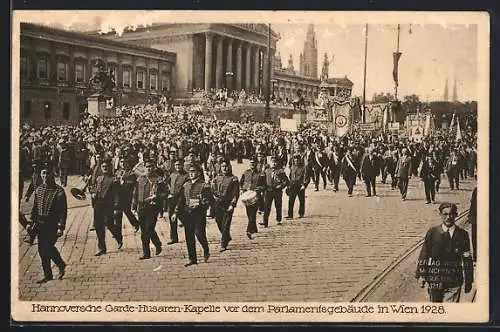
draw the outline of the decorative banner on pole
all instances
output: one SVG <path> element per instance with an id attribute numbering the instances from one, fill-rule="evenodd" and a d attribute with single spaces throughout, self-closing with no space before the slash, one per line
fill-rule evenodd
<path id="1" fill-rule="evenodd" d="M 296 119 L 292 119 L 280 118 L 280 129 L 281 131 L 292 132 L 297 132 L 298 130 L 297 120 Z"/>
<path id="2" fill-rule="evenodd" d="M 350 116 L 351 106 L 348 102 L 344 104 L 334 104 L 334 110 L 333 114 L 335 115 L 334 121 L 335 127 L 335 133 L 337 137 L 342 137 L 348 133 L 350 125 Z"/>
<path id="3" fill-rule="evenodd" d="M 453 113 L 453 114 L 450 126 L 449 132 L 451 133 L 453 130 L 453 129 L 455 122 L 455 113 Z"/>
<path id="4" fill-rule="evenodd" d="M 462 139 L 462 136 L 460 126 L 460 121 L 457 120 L 457 128 L 456 137 L 456 141 L 458 141 Z"/>
<path id="5" fill-rule="evenodd" d="M 398 86 L 398 65 L 400 58 L 402 54 L 401 52 L 393 52 L 393 60 L 394 64 L 393 69 L 393 79 L 396 86 Z"/>

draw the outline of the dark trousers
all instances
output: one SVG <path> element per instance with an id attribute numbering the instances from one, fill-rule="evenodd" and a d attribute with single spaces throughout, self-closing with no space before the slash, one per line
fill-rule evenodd
<path id="1" fill-rule="evenodd" d="M 64 268 L 66 264 L 62 259 L 60 254 L 58 250 L 55 246 L 57 239 L 57 225 L 44 225 L 40 224 L 38 227 L 38 250 L 41 260 L 43 271 L 46 279 L 53 279 L 53 276 L 51 266 L 51 261 L 53 261 L 60 269 Z"/>
<path id="2" fill-rule="evenodd" d="M 85 174 L 85 160 L 82 158 L 77 158 L 76 161 L 76 171 L 78 175 L 81 175 Z"/>
<path id="3" fill-rule="evenodd" d="M 105 230 L 107 228 L 118 243 L 122 241 L 122 234 L 121 227 L 118 229 L 114 222 L 113 211 L 110 207 L 105 204 L 101 203 L 94 203 L 94 226 L 96 231 L 98 242 L 98 249 L 101 251 L 106 251 Z"/>
<path id="4" fill-rule="evenodd" d="M 344 179 L 348 188 L 348 194 L 351 195 L 352 195 L 353 191 L 353 188 L 356 182 L 356 175 L 354 174 L 355 175 L 350 175 L 344 176 Z"/>
<path id="5" fill-rule="evenodd" d="M 219 230 L 221 234 L 221 248 L 226 248 L 231 238 L 230 233 L 230 229 L 233 213 L 234 210 L 228 211 L 227 210 L 228 207 L 224 205 L 220 206 L 216 205 L 215 212 L 215 219 Z"/>
<path id="6" fill-rule="evenodd" d="M 258 232 L 257 225 L 256 217 L 258 208 L 258 203 L 250 206 L 246 206 L 246 212 L 248 219 L 247 229 L 247 233 L 253 234 Z"/>
<path id="7" fill-rule="evenodd" d="M 319 189 L 319 185 L 320 175 L 323 181 L 323 187 L 326 188 L 326 184 L 327 182 L 326 177 L 326 173 L 321 169 L 314 169 L 314 178 L 315 188 L 318 189 Z"/>
<path id="8" fill-rule="evenodd" d="M 459 180 L 460 180 L 459 176 L 459 172 L 456 170 L 452 171 L 447 172 L 447 175 L 451 190 L 457 189 L 458 191 L 459 187 Z"/>
<path id="9" fill-rule="evenodd" d="M 436 190 L 435 185 L 435 181 L 433 180 L 425 180 L 424 183 L 424 188 L 427 202 L 435 201 L 435 194 Z"/>
<path id="10" fill-rule="evenodd" d="M 282 190 L 273 190 L 271 191 L 266 191 L 264 197 L 264 205 L 265 203 L 264 212 L 264 218 L 263 222 L 266 226 L 268 225 L 269 217 L 270 214 L 273 201 L 275 206 L 276 212 L 276 220 L 281 223 L 282 217 Z"/>
<path id="11" fill-rule="evenodd" d="M 146 206 L 140 207 L 138 211 L 140 228 L 141 230 L 141 239 L 143 250 L 143 254 L 146 258 L 151 256 L 150 247 L 150 243 L 151 241 L 156 248 L 161 248 L 162 244 L 156 232 L 155 227 L 157 222 L 158 214 L 158 208 L 156 205 Z"/>
<path id="12" fill-rule="evenodd" d="M 60 181 L 62 186 L 67 186 L 68 174 L 68 168 L 60 168 Z"/>
<path id="13" fill-rule="evenodd" d="M 305 212 L 305 190 L 300 190 L 300 187 L 299 190 L 290 190 L 288 206 L 288 215 L 289 217 L 293 217 L 294 206 L 296 198 L 298 197 L 299 203 L 299 216 L 304 216 Z"/>
<path id="14" fill-rule="evenodd" d="M 169 205 L 168 213 L 170 226 L 170 240 L 173 242 L 178 242 L 178 223 L 177 218 L 180 218 L 180 214 L 179 216 L 178 214 L 176 219 L 172 221 L 172 216 L 174 213 L 175 205 L 175 201 L 174 199 L 170 199 L 168 203 Z"/>
<path id="15" fill-rule="evenodd" d="M 206 235 L 206 221 L 205 210 L 198 209 L 190 213 L 187 213 L 183 218 L 186 242 L 188 251 L 189 261 L 192 262 L 197 262 L 197 257 L 195 237 L 202 246 L 204 251 L 204 255 L 206 258 L 209 254 L 209 248 L 208 241 Z"/>
<path id="16" fill-rule="evenodd" d="M 398 187 L 400 191 L 401 195 L 402 198 L 406 199 L 408 187 L 409 180 L 408 177 L 399 177 L 398 180 Z"/>
<path id="17" fill-rule="evenodd" d="M 115 222 L 117 226 L 121 229 L 122 228 L 122 224 L 123 214 L 128 218 L 129 222 L 134 228 L 139 225 L 139 222 L 131 210 L 131 194 L 130 196 L 126 195 L 128 196 L 122 196 L 120 199 L 120 205 L 121 213 L 118 214 L 115 218 Z"/>
<path id="18" fill-rule="evenodd" d="M 372 195 L 372 191 L 373 191 L 373 195 L 376 195 L 376 178 L 374 177 L 363 177 L 364 182 L 366 187 L 367 195 L 370 196 Z"/>

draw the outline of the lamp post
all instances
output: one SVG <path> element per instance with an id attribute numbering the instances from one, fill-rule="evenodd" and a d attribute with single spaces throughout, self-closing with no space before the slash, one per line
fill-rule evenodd
<path id="1" fill-rule="evenodd" d="M 228 91 L 228 92 L 232 90 L 232 78 L 234 75 L 234 73 L 232 72 L 227 72 L 225 73 L 226 79 L 226 87 Z"/>

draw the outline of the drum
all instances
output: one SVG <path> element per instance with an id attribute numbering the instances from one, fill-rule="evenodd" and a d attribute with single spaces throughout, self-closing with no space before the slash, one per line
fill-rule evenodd
<path id="1" fill-rule="evenodd" d="M 241 194 L 241 199 L 245 206 L 251 206 L 257 204 L 258 200 L 258 193 L 252 190 L 249 190 Z"/>

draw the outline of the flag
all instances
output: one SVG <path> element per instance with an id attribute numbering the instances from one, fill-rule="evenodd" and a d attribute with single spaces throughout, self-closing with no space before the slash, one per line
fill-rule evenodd
<path id="1" fill-rule="evenodd" d="M 393 60 L 394 64 L 393 71 L 393 79 L 394 81 L 396 86 L 398 86 L 398 65 L 400 58 L 402 54 L 401 52 L 393 52 Z"/>
<path id="2" fill-rule="evenodd" d="M 453 114 L 450 126 L 449 132 L 451 133 L 453 129 L 455 122 L 455 113 L 453 113 Z"/>
<path id="3" fill-rule="evenodd" d="M 457 121 L 457 128 L 456 137 L 456 141 L 458 141 L 462 139 L 462 136 L 460 127 L 460 123 L 461 122 Z"/>
<path id="4" fill-rule="evenodd" d="M 335 128 L 335 133 L 337 137 L 343 137 L 348 133 L 350 125 L 350 117 L 351 107 L 349 103 L 342 104 L 334 103 L 333 106 L 333 112 L 332 112 L 335 116 L 334 120 Z"/>

